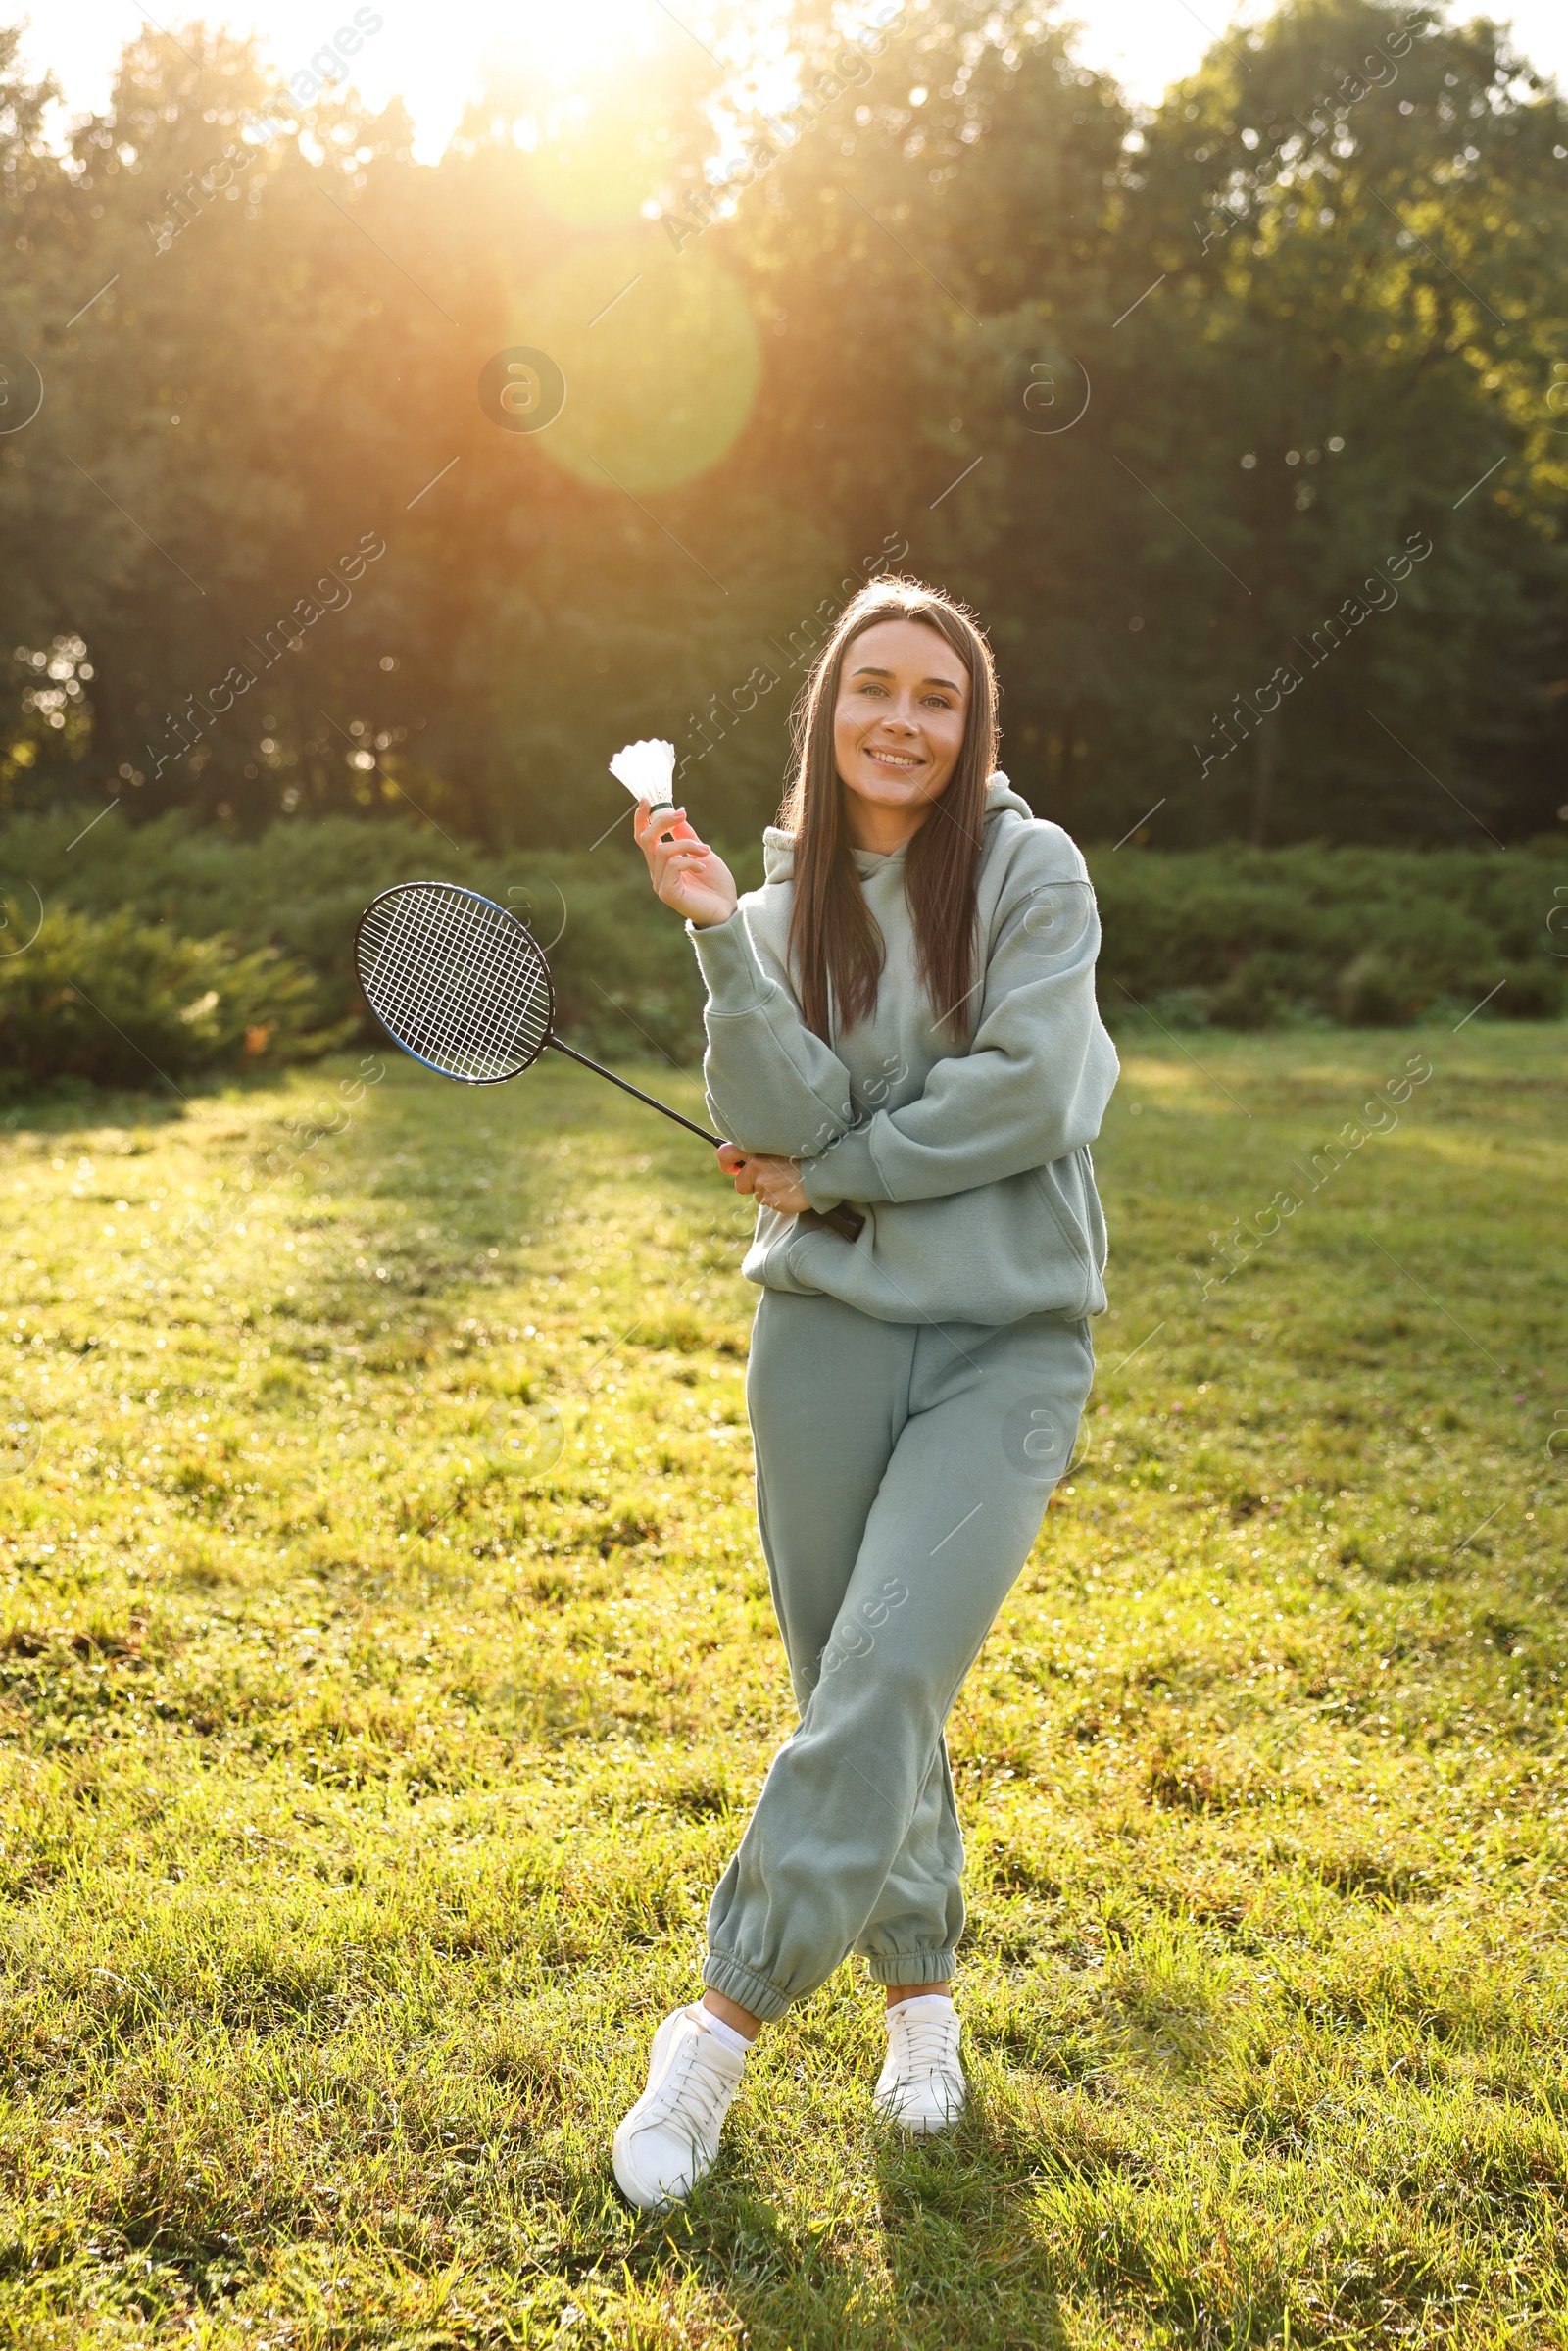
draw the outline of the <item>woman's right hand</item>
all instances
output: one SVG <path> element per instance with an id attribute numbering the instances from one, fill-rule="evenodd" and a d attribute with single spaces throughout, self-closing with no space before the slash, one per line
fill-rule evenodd
<path id="1" fill-rule="evenodd" d="M 722 924 L 735 912 L 738 902 L 736 883 L 721 858 L 701 840 L 686 819 L 684 808 L 651 814 L 647 804 L 640 804 L 634 815 L 634 835 L 647 859 L 657 896 L 699 929 Z"/>

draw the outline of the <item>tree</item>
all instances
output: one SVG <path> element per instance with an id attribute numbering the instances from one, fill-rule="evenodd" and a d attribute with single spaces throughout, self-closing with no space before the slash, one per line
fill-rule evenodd
<path id="1" fill-rule="evenodd" d="M 0 716 L 0 791 L 13 805 L 70 794 L 250 828 L 280 812 L 399 809 L 490 840 L 586 846 L 622 810 L 605 761 L 632 734 L 670 734 L 703 821 L 737 840 L 773 812 L 788 755 L 787 712 L 812 649 L 858 581 L 893 561 L 968 595 L 993 629 L 1003 671 L 1008 771 L 1043 810 L 1104 842 L 1151 822 L 1156 838 L 1484 840 L 1555 823 L 1564 727 L 1563 516 L 1568 441 L 1562 104 L 1491 26 L 1360 0 L 1302 0 L 1213 48 L 1197 73 L 1142 115 L 1026 0 L 911 0 L 888 30 L 848 38 L 820 0 L 799 0 L 794 102 L 765 111 L 733 24 L 708 50 L 671 22 L 557 120 L 529 90 L 493 83 L 437 168 L 414 163 L 403 110 L 273 88 L 246 43 L 188 24 L 128 43 L 109 105 L 57 157 L 0 37 L 0 188 L 14 262 L 0 343 L 46 382 L 38 416 L 0 437 L 0 623 L 14 658 Z M 559 414 L 505 415 L 491 377 L 530 350 L 565 388 Z"/>

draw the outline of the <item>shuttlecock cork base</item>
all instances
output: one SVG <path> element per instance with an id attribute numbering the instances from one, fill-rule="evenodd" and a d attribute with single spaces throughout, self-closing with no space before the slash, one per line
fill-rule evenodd
<path id="1" fill-rule="evenodd" d="M 652 813 L 674 807 L 672 786 L 676 753 L 674 745 L 662 739 L 641 739 L 621 749 L 610 761 L 610 772 Z"/>

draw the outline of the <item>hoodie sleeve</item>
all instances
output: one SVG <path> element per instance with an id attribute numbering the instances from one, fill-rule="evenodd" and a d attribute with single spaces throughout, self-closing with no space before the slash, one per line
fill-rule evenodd
<path id="1" fill-rule="evenodd" d="M 724 923 L 701 929 L 687 925 L 708 990 L 704 1074 L 710 1112 L 719 1129 L 748 1151 L 799 1159 L 814 1158 L 846 1133 L 855 1118 L 849 1071 L 829 1047 L 806 1026 L 793 997 L 767 969 L 748 925 L 744 905 Z"/>
<path id="2" fill-rule="evenodd" d="M 1101 926 L 1083 858 L 1057 829 L 1041 827 L 1042 838 L 1021 844 L 992 926 L 979 1017 L 968 1052 L 937 1061 L 919 1098 L 895 1110 L 882 1110 L 819 1151 L 803 1170 L 803 1187 L 819 1210 L 842 1200 L 900 1202 L 956 1194 L 1052 1163 L 1095 1139 L 1119 1071 L 1115 1051 L 1099 1018 L 1093 982 Z"/>

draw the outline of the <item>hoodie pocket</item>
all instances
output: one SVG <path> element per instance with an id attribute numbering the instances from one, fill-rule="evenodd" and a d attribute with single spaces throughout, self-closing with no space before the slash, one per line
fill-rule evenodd
<path id="1" fill-rule="evenodd" d="M 1094 1310 L 1105 1259 L 1106 1232 L 1094 1181 L 1092 1161 L 1087 1148 L 1082 1147 L 1062 1158 L 1033 1171 L 1036 1182 L 1068 1249 L 1079 1268 L 1082 1286 L 1077 1313 L 1084 1317 Z"/>

